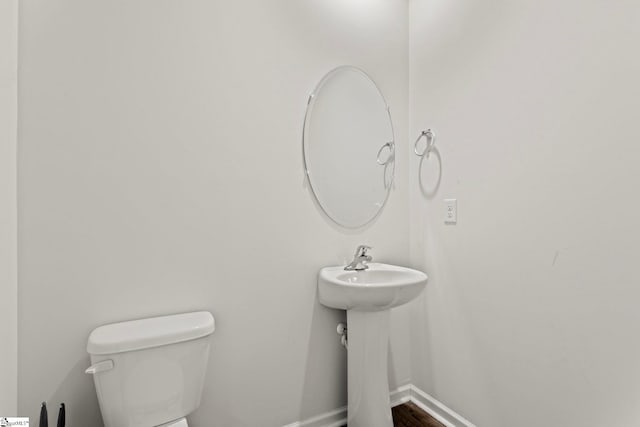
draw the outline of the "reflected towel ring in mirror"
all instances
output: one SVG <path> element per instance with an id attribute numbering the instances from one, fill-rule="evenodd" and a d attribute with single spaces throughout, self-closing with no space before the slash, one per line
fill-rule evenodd
<path id="1" fill-rule="evenodd" d="M 311 192 L 319 208 L 326 217 L 342 228 L 353 229 L 364 227 L 375 220 L 384 208 L 392 188 L 395 168 L 395 138 L 389 107 L 380 90 L 370 76 L 360 69 L 352 66 L 342 66 L 328 72 L 320 81 L 308 99 L 303 129 L 302 147 L 304 167 Z"/>
<path id="2" fill-rule="evenodd" d="M 432 151 L 435 145 L 435 137 L 436 139 L 435 132 L 431 129 L 426 129 L 428 130 L 423 130 L 417 139 L 414 145 L 414 152 L 417 156 L 422 157 L 426 154 L 428 158 L 431 151 Z M 426 142 L 426 147 L 421 152 L 418 148 L 419 143 L 424 136 Z"/>
<path id="3" fill-rule="evenodd" d="M 395 145 L 393 141 L 384 144 L 378 151 L 376 160 L 378 164 L 383 166 L 395 160 Z M 389 148 L 388 154 L 385 159 L 382 155 L 385 150 L 385 148 Z"/>

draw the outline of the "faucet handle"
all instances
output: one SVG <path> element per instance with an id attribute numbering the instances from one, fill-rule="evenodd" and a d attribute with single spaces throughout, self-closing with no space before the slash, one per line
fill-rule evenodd
<path id="1" fill-rule="evenodd" d="M 349 271 L 361 271 L 365 270 L 369 268 L 367 262 L 372 262 L 372 257 L 366 253 L 372 248 L 370 246 L 364 245 L 359 245 L 356 250 L 353 261 L 344 268 L 344 270 Z"/>
<path id="2" fill-rule="evenodd" d="M 356 250 L 355 255 L 357 257 L 363 256 L 361 257 L 367 256 L 367 252 L 372 249 L 372 247 L 365 245 L 359 245 Z"/>

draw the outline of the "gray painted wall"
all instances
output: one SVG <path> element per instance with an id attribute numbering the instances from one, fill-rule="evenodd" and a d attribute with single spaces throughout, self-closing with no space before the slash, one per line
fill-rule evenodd
<path id="1" fill-rule="evenodd" d="M 411 2 L 411 136 L 429 125 L 437 130 L 442 163 L 442 183 L 434 192 L 435 157 L 423 165 L 424 191 L 412 184 L 412 259 L 431 275 L 426 293 L 412 308 L 412 374 L 414 383 L 480 426 L 501 427 L 550 425 L 569 427 L 600 426 L 624 427 L 638 424 L 638 397 L 640 393 L 639 287 L 637 274 L 640 206 L 637 195 L 640 178 L 639 158 L 640 66 L 640 2 L 493 0 L 482 3 L 464 0 L 427 0 Z M 458 198 L 458 226 L 443 225 L 445 198 Z M 418 179 L 418 158 L 411 162 L 410 183 Z"/>
<path id="2" fill-rule="evenodd" d="M 0 5 L 0 341 L 1 345 L 0 358 L 0 416 L 17 416 L 17 356 L 18 352 L 17 333 L 17 233 L 16 162 L 17 122 L 17 63 L 18 57 L 17 32 L 18 0 L 1 0 Z"/>
<path id="3" fill-rule="evenodd" d="M 316 295 L 316 273 L 321 266 L 345 262 L 359 242 L 373 245 L 376 260 L 405 264 L 409 261 L 407 156 L 398 156 L 397 182 L 384 213 L 371 227 L 356 233 L 337 230 L 317 211 L 302 176 L 301 133 L 308 94 L 327 70 L 346 63 L 365 68 L 376 80 L 391 106 L 400 153 L 407 152 L 408 95 L 408 7 L 405 1 L 372 0 L 260 1 L 229 2 L 148 0 L 88 2 L 84 0 L 22 0 L 20 17 L 19 288 L 19 411 L 35 418 L 40 402 L 47 399 L 54 408 L 62 401 L 68 403 L 70 427 L 100 426 L 92 378 L 82 372 L 90 364 L 84 348 L 89 332 L 98 325 L 128 319 L 194 310 L 210 310 L 217 319 L 202 407 L 189 420 L 195 426 L 278 426 L 346 405 L 346 354 L 334 329 L 345 313 L 320 307 Z M 392 318 L 391 387 L 410 381 L 408 310 L 397 310 Z"/>

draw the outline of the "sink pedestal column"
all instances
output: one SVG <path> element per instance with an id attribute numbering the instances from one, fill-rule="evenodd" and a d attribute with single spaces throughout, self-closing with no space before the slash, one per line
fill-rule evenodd
<path id="1" fill-rule="evenodd" d="M 365 311 L 347 310 L 348 341 L 348 427 L 393 427 L 389 395 L 387 366 L 389 339 L 389 310 L 377 311 Z"/>

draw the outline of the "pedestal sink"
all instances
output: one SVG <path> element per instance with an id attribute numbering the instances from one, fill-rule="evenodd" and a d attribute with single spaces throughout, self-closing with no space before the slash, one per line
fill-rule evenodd
<path id="1" fill-rule="evenodd" d="M 422 272 L 408 268 L 378 263 L 369 263 L 366 271 L 345 271 L 344 266 L 326 267 L 321 269 L 318 277 L 319 299 L 323 305 L 333 308 L 347 310 L 348 344 L 348 427 L 393 427 L 390 403 L 387 373 L 387 366 L 389 335 L 389 314 L 391 308 L 407 303 L 420 294 L 427 282 L 427 276 Z"/>

